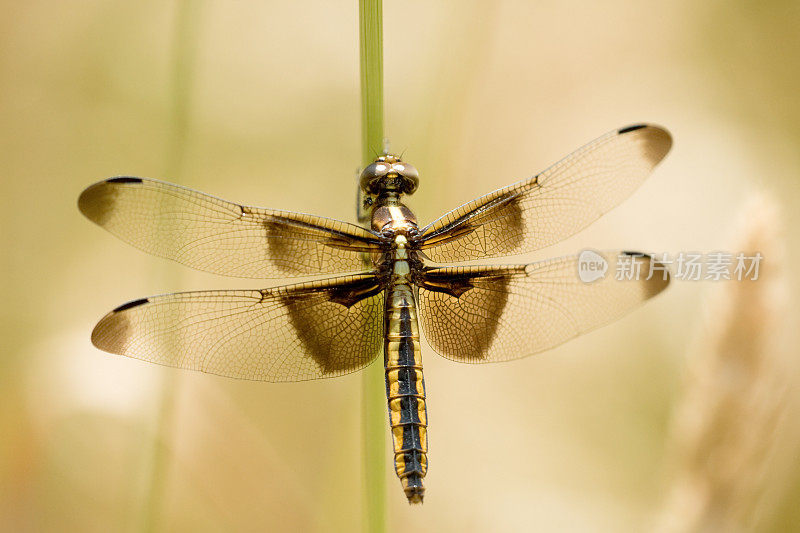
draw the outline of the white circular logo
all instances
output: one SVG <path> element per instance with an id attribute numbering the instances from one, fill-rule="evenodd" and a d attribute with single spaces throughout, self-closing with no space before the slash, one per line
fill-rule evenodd
<path id="1" fill-rule="evenodd" d="M 595 251 L 586 249 L 579 254 L 577 265 L 578 269 L 578 275 L 580 280 L 585 283 L 591 283 L 603 278 L 608 270 L 608 262 L 602 255 Z"/>

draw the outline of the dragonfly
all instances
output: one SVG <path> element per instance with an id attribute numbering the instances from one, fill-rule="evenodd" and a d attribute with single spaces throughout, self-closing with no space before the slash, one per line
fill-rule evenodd
<path id="1" fill-rule="evenodd" d="M 572 236 L 631 195 L 671 149 L 672 139 L 664 128 L 640 123 L 614 130 L 592 141 L 543 172 L 470 201 L 421 228 L 403 198 L 418 190 L 419 171 L 396 155 L 383 154 L 363 169 L 359 177 L 363 210 L 370 215 L 370 227 L 306 214 L 245 206 L 163 181 L 127 176 L 106 179 L 86 188 L 79 197 L 79 210 L 92 221 L 140 250 L 204 271 L 226 276 L 266 279 L 317 276 L 291 284 L 258 289 L 181 292 L 138 299 L 125 303 L 104 316 L 92 331 L 91 340 L 101 350 L 159 364 L 240 379 L 287 382 L 336 377 L 365 368 L 383 354 L 386 392 L 396 472 L 409 503 L 422 503 L 425 490 L 423 481 L 428 469 L 428 419 L 420 331 L 432 349 L 445 358 L 461 363 L 485 363 L 511 360 L 539 353 L 618 318 L 668 287 L 669 273 L 624 281 L 609 275 L 588 284 L 578 276 L 579 255 L 512 265 L 475 265 L 473 261 L 532 252 Z M 597 252 L 612 273 L 620 261 L 637 258 L 644 270 L 662 265 L 644 252 Z"/>

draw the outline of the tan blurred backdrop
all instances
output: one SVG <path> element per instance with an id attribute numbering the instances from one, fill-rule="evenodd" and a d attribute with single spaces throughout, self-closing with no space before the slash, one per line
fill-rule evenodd
<path id="1" fill-rule="evenodd" d="M 800 4 L 789 0 L 747 2 L 401 2 L 385 1 L 386 130 L 393 147 L 421 170 L 421 186 L 411 203 L 423 223 L 483 193 L 531 175 L 605 131 L 644 120 L 668 127 L 675 138 L 674 150 L 637 194 L 585 232 L 526 260 L 572 253 L 586 246 L 671 252 L 728 250 L 749 238 L 747 200 L 766 192 L 773 213 L 753 240 L 780 263 L 762 313 L 740 326 L 774 340 L 775 348 L 752 355 L 777 384 L 752 395 L 767 408 L 750 409 L 750 384 L 761 375 L 754 371 L 721 383 L 726 397 L 745 398 L 744 406 L 709 409 L 735 429 L 711 429 L 711 444 L 675 420 L 713 402 L 717 367 L 698 380 L 693 369 L 712 349 L 715 314 L 714 283 L 679 283 L 629 318 L 529 360 L 489 366 L 458 365 L 424 350 L 431 440 L 426 502 L 410 508 L 387 465 L 390 531 L 640 531 L 660 528 L 684 531 L 712 527 L 689 514 L 721 513 L 742 531 L 785 531 L 800 528 L 797 395 L 793 323 L 800 198 Z M 88 341 L 95 320 L 122 302 L 151 294 L 201 288 L 259 287 L 259 281 L 233 281 L 190 271 L 127 246 L 80 217 L 75 201 L 83 186 L 119 174 L 158 177 L 243 203 L 352 220 L 360 142 L 357 2 L 4 2 L 0 26 L 0 183 L 3 291 L 0 306 L 0 529 L 11 531 L 193 531 L 254 530 L 351 531 L 361 525 L 360 375 L 300 384 L 251 383 L 168 369 L 99 352 Z M 753 487 L 742 494 L 719 492 L 702 465 L 733 448 L 728 484 Z M 189 56 L 188 84 L 176 94 L 173 71 L 181 53 Z M 186 125 L 176 147 L 175 94 L 186 105 Z M 192 9 L 189 35 L 175 36 L 183 9 Z M 159 425 L 165 389 L 176 409 Z M 756 434 L 751 448 L 736 452 L 740 436 Z M 727 315 L 750 305 L 734 299 Z"/>

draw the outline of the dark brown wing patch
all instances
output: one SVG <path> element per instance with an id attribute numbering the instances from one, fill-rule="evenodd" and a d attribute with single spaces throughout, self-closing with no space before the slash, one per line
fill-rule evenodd
<path id="1" fill-rule="evenodd" d="M 329 287 L 322 290 L 310 290 L 304 293 L 299 291 L 285 295 L 282 299 L 287 311 L 290 322 L 307 352 L 317 363 L 324 374 L 336 374 L 345 372 L 354 364 L 350 358 L 344 358 L 335 350 L 331 350 L 331 346 L 344 342 L 358 343 L 357 339 L 340 338 L 344 335 L 360 335 L 358 329 L 365 331 L 374 330 L 376 317 L 371 315 L 356 312 L 353 319 L 359 323 L 349 325 L 350 332 L 339 331 L 331 326 L 331 318 L 349 316 L 354 307 L 366 298 L 379 294 L 383 288 L 376 278 L 366 278 Z"/>
<path id="2" fill-rule="evenodd" d="M 486 357 L 488 350 L 495 338 L 508 298 L 508 285 L 519 268 L 501 269 L 487 267 L 483 269 L 460 269 L 444 268 L 427 270 L 420 284 L 424 298 L 423 326 L 429 342 L 435 350 L 449 358 L 465 362 L 475 362 Z M 448 322 L 444 328 L 439 325 L 440 320 Z"/>
<path id="3" fill-rule="evenodd" d="M 457 245 L 476 257 L 512 254 L 523 244 L 524 232 L 523 210 L 521 201 L 523 197 L 519 191 L 507 191 L 488 201 L 480 207 L 465 213 L 440 229 L 425 236 L 424 244 L 426 248 L 434 248 L 440 244 Z M 507 231 L 496 235 L 492 230 L 495 226 L 502 227 Z"/>

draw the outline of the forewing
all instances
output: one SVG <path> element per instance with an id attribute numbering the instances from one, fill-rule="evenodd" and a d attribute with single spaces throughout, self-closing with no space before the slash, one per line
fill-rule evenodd
<path id="1" fill-rule="evenodd" d="M 427 342 L 442 356 L 460 362 L 479 363 L 509 360 L 528 356 L 556 346 L 579 335 L 615 320 L 666 288 L 669 278 L 665 266 L 646 255 L 627 252 L 597 254 L 607 265 L 606 276 L 589 284 L 580 280 L 578 273 L 579 257 L 567 257 L 524 265 L 433 268 L 426 272 L 419 288 L 420 316 Z M 641 275 L 638 280 L 617 280 L 617 271 L 633 273 L 638 263 Z"/>
<path id="2" fill-rule="evenodd" d="M 260 290 L 207 291 L 179 293 L 153 297 L 124 304 L 105 316 L 92 332 L 92 343 L 102 350 L 164 365 L 236 378 L 267 381 L 299 381 L 343 375 L 367 366 L 381 351 L 383 331 L 383 297 L 379 281 L 372 275 L 357 275 Z"/>
<path id="3" fill-rule="evenodd" d="M 363 253 L 370 254 L 379 251 L 379 242 L 376 235 L 356 225 L 309 215 L 243 206 L 176 185 L 149 179 L 121 177 L 99 182 L 87 188 L 79 197 L 79 208 L 88 218 L 130 244 L 149 253 L 174 260 L 200 270 L 234 277 L 269 278 L 364 271 Z"/>
<path id="4" fill-rule="evenodd" d="M 459 262 L 483 258 L 525 253 L 551 245 L 579 231 L 631 195 L 669 151 L 672 141 L 667 130 L 651 125 L 638 125 L 613 131 L 591 142 L 538 175 L 478 198 L 448 213 L 422 230 L 418 245 L 430 259 L 436 262 Z"/>

